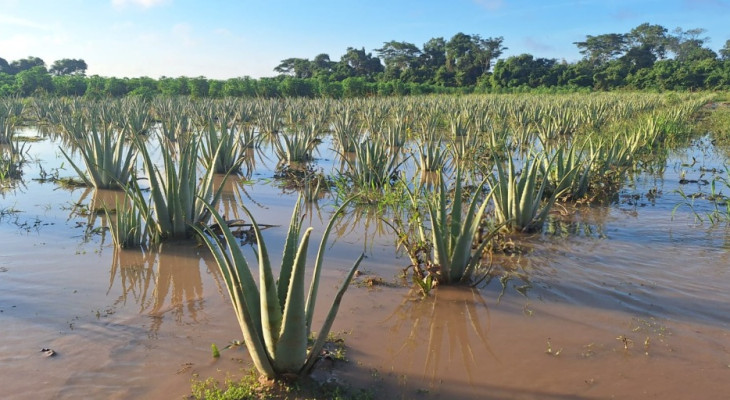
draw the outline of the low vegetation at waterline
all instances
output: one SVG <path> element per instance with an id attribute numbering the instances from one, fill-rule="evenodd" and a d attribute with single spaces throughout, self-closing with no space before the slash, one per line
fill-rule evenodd
<path id="1" fill-rule="evenodd" d="M 341 100 L 191 100 L 187 98 L 157 98 L 150 100 L 125 100 L 39 99 L 9 101 L 4 107 L 13 111 L 2 132 L 10 147 L 3 152 L 2 171 L 4 178 L 20 177 L 24 148 L 13 142 L 14 132 L 21 126 L 38 125 L 67 144 L 61 150 L 82 180 L 95 188 L 122 188 L 130 203 L 120 211 L 129 215 L 113 224 L 124 246 L 139 242 L 143 245 L 171 239 L 191 237 L 195 225 L 209 223 L 210 213 L 202 204 L 216 204 L 227 179 L 244 179 L 255 171 L 255 152 L 275 154 L 286 187 L 306 189 L 308 202 L 333 190 L 338 198 L 358 197 L 356 202 L 397 204 L 408 198 L 405 191 L 393 190 L 403 181 L 408 186 L 439 170 L 447 182 L 456 168 L 464 178 L 487 181 L 492 204 L 484 209 L 484 217 L 508 232 L 539 232 L 555 203 L 570 202 L 582 204 L 612 200 L 627 173 L 638 166 L 651 164 L 651 154 L 686 141 L 703 105 L 712 100 L 708 94 L 577 94 L 553 96 L 537 95 L 508 95 Z M 313 170 L 322 144 L 331 146 L 338 166 L 329 175 Z M 214 174 L 224 174 L 223 180 L 214 188 Z M 246 176 L 239 175 L 244 164 Z"/>

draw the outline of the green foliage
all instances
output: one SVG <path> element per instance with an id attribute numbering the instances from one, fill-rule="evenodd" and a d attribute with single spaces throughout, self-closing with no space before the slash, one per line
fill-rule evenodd
<path id="1" fill-rule="evenodd" d="M 464 207 L 461 169 L 457 169 L 454 185 L 454 192 L 449 205 L 447 200 L 448 192 L 442 176 L 438 192 L 427 201 L 428 214 L 430 218 L 431 228 L 431 242 L 433 246 L 433 258 L 435 266 L 439 269 L 437 276 L 437 280 L 442 283 L 468 283 L 479 274 L 485 274 L 489 271 L 481 271 L 483 250 L 497 231 L 496 229 L 483 237 L 473 249 L 473 244 L 482 225 L 482 220 L 487 206 L 492 195 L 491 193 L 480 200 L 485 182 L 479 183 L 465 209 Z M 424 281 L 428 285 L 432 285 L 428 281 Z"/>
<path id="2" fill-rule="evenodd" d="M 216 172 L 212 169 L 208 170 L 199 182 L 197 170 L 198 166 L 197 161 L 199 141 L 194 139 L 187 143 L 175 144 L 160 136 L 159 139 L 162 149 L 163 168 L 157 168 L 143 139 L 135 134 L 134 142 L 141 156 L 149 184 L 151 209 L 142 201 L 138 201 L 137 205 L 146 219 L 152 240 L 156 242 L 164 239 L 192 237 L 193 225 L 206 222 L 210 214 L 204 203 L 216 203 L 220 197 L 223 185 L 215 191 L 213 187 L 213 179 Z M 130 197 L 139 199 L 143 197 L 139 186 L 133 185 L 126 190 L 131 191 Z"/>
<path id="3" fill-rule="evenodd" d="M 243 376 L 236 380 L 228 377 L 222 384 L 211 377 L 202 381 L 194 379 L 191 386 L 191 399 L 200 400 L 242 400 L 281 399 L 321 399 L 344 400 L 371 400 L 375 398 L 373 390 L 356 389 L 345 384 L 334 382 L 320 383 L 312 379 L 303 379 L 292 385 L 285 382 L 272 382 L 262 381 L 254 368 L 243 371 Z"/>
<path id="4" fill-rule="evenodd" d="M 213 118 L 209 118 L 208 129 L 203 132 L 202 157 L 203 163 L 206 169 L 211 169 L 220 174 L 237 173 L 240 169 L 244 156 L 244 146 L 242 142 L 232 129 L 228 127 L 228 124 L 225 119 L 215 123 Z"/>
<path id="5" fill-rule="evenodd" d="M 95 122 L 91 121 L 87 132 L 84 120 L 73 123 L 68 120 L 64 126 L 67 138 L 74 146 L 75 150 L 79 153 L 86 168 L 86 173 L 74 162 L 72 157 L 65 150 L 59 149 L 83 181 L 89 185 L 99 189 L 109 189 L 122 187 L 128 183 L 133 171 L 136 155 L 135 149 L 128 145 L 120 133 L 111 129 L 109 125 L 101 124 L 100 129 Z"/>
<path id="6" fill-rule="evenodd" d="M 255 370 L 253 370 L 237 381 L 227 380 L 222 388 L 219 383 L 212 378 L 202 381 L 194 381 L 191 388 L 191 395 L 193 399 L 200 400 L 228 400 L 265 399 L 270 398 L 269 389 L 258 381 Z"/>
<path id="7" fill-rule="evenodd" d="M 316 146 L 319 142 L 317 129 L 317 125 L 309 125 L 304 128 L 293 133 L 283 133 L 279 135 L 280 140 L 275 140 L 275 150 L 280 161 L 279 166 L 290 166 L 293 164 L 306 162 L 312 160 L 312 154 Z"/>
<path id="8" fill-rule="evenodd" d="M 324 344 L 338 310 L 342 298 L 363 256 L 358 258 L 340 287 L 317 338 L 308 351 L 307 344 L 313 318 L 326 243 L 336 218 L 347 207 L 347 202 L 336 211 L 325 230 L 318 252 L 309 293 L 305 299 L 304 271 L 311 228 L 307 229 L 300 240 L 303 218 L 300 214 L 300 200 L 293 211 L 278 279 L 274 280 L 269 255 L 258 224 L 248 209 L 243 207 L 251 222 L 258 246 L 259 283 L 257 287 L 246 260 L 238 246 L 237 241 L 223 219 L 210 205 L 205 205 L 222 231 L 223 239 L 219 238 L 211 229 L 194 226 L 212 252 L 222 272 L 248 351 L 259 373 L 269 378 L 280 378 L 292 375 L 297 376 L 308 374 L 316 361 Z"/>
<path id="9" fill-rule="evenodd" d="M 131 183 L 135 189 L 128 194 L 135 197 L 128 202 L 121 202 L 117 199 L 115 202 L 114 210 L 110 210 L 105 206 L 104 212 L 110 224 L 110 229 L 113 243 L 119 248 L 137 248 L 148 243 L 149 235 L 149 214 L 142 211 L 147 208 L 144 203 L 145 199 L 141 197 L 141 192 L 136 186 L 136 182 Z"/>
<path id="10" fill-rule="evenodd" d="M 505 226 L 508 231 L 532 232 L 541 230 L 545 220 L 552 206 L 562 191 L 555 191 L 543 202 L 543 196 L 550 181 L 539 173 L 544 170 L 551 170 L 554 162 L 555 158 L 545 164 L 543 154 L 527 157 L 522 163 L 522 170 L 519 174 L 515 169 L 515 164 L 511 156 L 508 157 L 506 169 L 502 162 L 498 161 L 496 174 L 489 177 L 489 183 L 493 201 L 496 220 Z M 557 188 L 565 187 L 564 182 L 558 182 Z"/>
<path id="11" fill-rule="evenodd" d="M 0 148 L 0 190 L 8 186 L 12 186 L 9 181 L 21 179 L 22 175 L 22 167 L 26 160 L 25 156 L 27 151 L 24 144 L 19 146 L 15 143 L 12 142 L 8 145 L 3 145 Z"/>
<path id="12" fill-rule="evenodd" d="M 393 178 L 398 168 L 403 162 L 403 160 L 399 161 L 399 154 L 397 149 L 389 149 L 382 140 L 368 140 L 358 144 L 355 148 L 354 158 L 351 159 L 342 155 L 347 166 L 346 171 L 341 171 L 341 175 L 347 178 L 355 189 L 364 190 L 377 190 L 388 184 Z"/>

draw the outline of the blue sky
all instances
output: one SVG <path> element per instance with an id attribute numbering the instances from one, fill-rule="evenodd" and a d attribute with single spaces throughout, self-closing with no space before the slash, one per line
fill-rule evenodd
<path id="1" fill-rule="evenodd" d="M 233 1 L 209 0 L 0 0 L 0 57 L 10 61 L 31 56 L 43 58 L 48 65 L 60 58 L 83 58 L 89 66 L 87 74 L 122 77 L 201 76 L 218 79 L 246 76 L 258 77 L 275 75 L 273 69 L 283 59 L 291 57 L 311 58 L 321 53 L 328 53 L 333 60 L 338 60 L 348 47 L 363 48 L 370 52 L 391 40 L 411 42 L 420 47 L 431 38 L 443 37 L 447 40 L 458 32 L 489 37 L 503 36 L 507 50 L 502 57 L 524 53 L 576 62 L 581 57 L 573 42 L 584 40 L 587 34 L 626 33 L 641 23 L 659 24 L 671 30 L 680 27 L 684 29 L 703 28 L 711 39 L 708 46 L 717 51 L 730 37 L 730 0 L 442 0 L 368 0 L 243 0 Z"/>

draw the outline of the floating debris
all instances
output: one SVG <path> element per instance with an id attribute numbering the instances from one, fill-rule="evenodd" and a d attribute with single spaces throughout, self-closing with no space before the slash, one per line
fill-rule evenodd
<path id="1" fill-rule="evenodd" d="M 57 354 L 54 350 L 47 348 L 43 348 L 39 351 L 42 352 L 45 357 L 51 357 L 56 355 Z"/>

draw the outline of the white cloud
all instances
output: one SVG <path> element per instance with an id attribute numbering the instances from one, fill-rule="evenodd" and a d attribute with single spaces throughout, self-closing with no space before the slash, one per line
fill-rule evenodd
<path id="1" fill-rule="evenodd" d="M 22 33 L 16 34 L 0 39 L 0 48 L 4 52 L 1 56 L 8 61 L 21 59 L 31 56 L 40 57 L 49 65 L 56 59 L 63 58 L 74 57 L 77 52 L 76 45 L 71 48 L 65 47 L 73 40 L 67 33 L 59 32 L 50 34 L 26 34 Z M 64 49 L 62 53 L 59 49 Z"/>
<path id="2" fill-rule="evenodd" d="M 112 5 L 116 8 L 123 8 L 129 5 L 134 5 L 139 6 L 143 8 L 149 8 L 162 5 L 170 2 L 172 0 L 112 0 Z"/>
<path id="3" fill-rule="evenodd" d="M 30 20 L 24 18 L 20 18 L 7 15 L 0 15 L 0 24 L 4 24 L 11 25 L 28 28 L 43 30 L 50 30 L 51 28 L 50 26 Z"/>
<path id="4" fill-rule="evenodd" d="M 36 47 L 39 43 L 38 38 L 34 36 L 21 34 L 17 34 L 0 41 L 0 46 L 3 50 L 3 57 L 8 60 L 27 57 L 30 54 L 26 54 L 28 50 Z"/>

